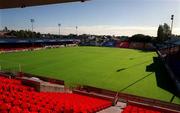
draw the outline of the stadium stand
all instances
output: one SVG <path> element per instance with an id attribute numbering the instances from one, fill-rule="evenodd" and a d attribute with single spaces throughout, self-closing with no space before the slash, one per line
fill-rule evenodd
<path id="1" fill-rule="evenodd" d="M 180 75 L 180 59 L 176 58 L 172 56 L 170 56 L 172 57 L 168 59 L 168 63 L 172 70 L 175 74 L 176 75 L 177 75 L 177 78 L 180 82 L 180 77 L 178 75 Z"/>
<path id="2" fill-rule="evenodd" d="M 125 41 L 121 42 L 117 42 L 116 44 L 116 47 L 121 48 L 129 48 L 129 44 L 130 46 L 129 42 Z"/>
<path id="3" fill-rule="evenodd" d="M 74 39 L 66 39 L 50 38 L 35 38 L 31 39 L 27 38 L 28 39 L 22 38 L 0 38 L 0 52 L 11 52 L 22 51 L 35 50 L 45 48 L 55 48 L 64 46 L 71 47 L 75 46 L 81 41 Z"/>
<path id="4" fill-rule="evenodd" d="M 174 42 L 174 40 L 170 40 L 172 41 L 166 41 L 166 43 L 160 44 L 156 44 L 156 46 L 157 50 L 156 50 L 158 55 L 162 61 L 163 61 L 164 65 L 168 71 L 169 75 L 172 80 L 175 87 L 174 86 L 175 90 L 174 88 L 175 95 L 176 95 L 180 96 L 180 76 L 179 78 L 180 70 L 179 72 L 180 68 L 180 61 L 179 56 L 180 56 L 179 52 L 180 48 L 178 47 L 180 47 L 178 43 L 176 43 L 180 41 Z"/>
<path id="5" fill-rule="evenodd" d="M 147 50 L 155 50 L 155 48 L 152 43 L 145 43 L 145 45 L 144 49 Z"/>
<path id="6" fill-rule="evenodd" d="M 144 49 L 145 43 L 137 42 L 131 42 L 129 46 L 129 48 L 134 49 Z"/>
<path id="7" fill-rule="evenodd" d="M 151 110 L 160 111 L 162 113 L 179 113 L 180 108 L 179 105 L 178 105 L 171 103 L 158 100 L 154 99 L 148 98 L 137 96 L 131 94 L 121 93 L 123 92 L 118 92 L 118 99 L 121 99 L 121 101 L 127 103 L 128 105 L 132 105 L 139 106 L 145 108 L 149 109 L 147 110 Z M 107 99 L 113 101 L 117 95 L 117 92 L 112 91 L 104 89 L 88 86 L 83 85 L 80 89 L 76 90 L 73 90 L 74 93 L 86 95 L 93 97 L 99 97 Z M 135 111 L 134 113 L 136 113 Z M 144 113 L 146 113 L 145 111 Z M 149 113 L 148 111 L 147 113 Z M 114 102 L 113 103 L 114 105 Z M 145 105 L 147 106 L 144 106 Z"/>
<path id="8" fill-rule="evenodd" d="M 107 47 L 115 47 L 116 41 L 106 41 L 108 42 L 104 42 L 102 45 L 102 46 Z"/>
<path id="9" fill-rule="evenodd" d="M 123 111 L 122 113 L 162 113 L 162 112 L 150 109 L 149 109 L 145 107 L 141 107 L 132 105 L 128 105 Z"/>
<path id="10" fill-rule="evenodd" d="M 180 57 L 179 53 L 178 51 L 178 53 L 169 55 L 169 53 L 166 58 L 165 56 L 165 60 L 164 58 L 166 68 L 169 70 L 171 79 L 172 79 L 174 84 L 175 84 L 176 88 L 175 86 L 177 94 L 176 95 L 180 96 L 180 76 L 179 78 L 180 70 L 180 62 L 179 55 Z"/>
<path id="11" fill-rule="evenodd" d="M 60 93 L 39 92 L 36 92 L 32 87 L 21 85 L 21 80 L 11 79 L 3 77 L 0 76 L 0 112 L 3 113 L 60 113 L 58 112 L 70 113 L 74 112 L 75 113 L 93 113 L 108 107 L 111 106 L 111 102 L 106 100 L 91 97 L 79 95 L 80 94 Z"/>

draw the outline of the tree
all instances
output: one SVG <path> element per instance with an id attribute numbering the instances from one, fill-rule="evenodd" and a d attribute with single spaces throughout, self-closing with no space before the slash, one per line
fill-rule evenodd
<path id="1" fill-rule="evenodd" d="M 164 37 L 164 33 L 163 26 L 161 25 L 159 25 L 157 35 L 157 41 L 159 42 L 163 41 Z"/>
<path id="2" fill-rule="evenodd" d="M 164 30 L 165 40 L 166 40 L 170 37 L 171 33 L 170 26 L 168 24 L 164 23 Z"/>
<path id="3" fill-rule="evenodd" d="M 166 41 L 166 40 L 170 38 L 171 32 L 170 28 L 168 24 L 164 23 L 164 25 L 159 25 L 157 33 L 157 41 L 160 42 Z"/>
<path id="4" fill-rule="evenodd" d="M 131 37 L 129 37 L 129 41 L 138 42 L 151 42 L 152 41 L 152 37 L 151 37 L 147 35 L 140 34 L 136 34 Z"/>
<path id="5" fill-rule="evenodd" d="M 40 38 L 41 37 L 41 33 L 39 32 L 37 33 L 36 34 L 36 38 Z"/>
<path id="6" fill-rule="evenodd" d="M 4 32 L 8 32 L 9 31 L 7 27 L 5 26 L 3 30 Z"/>

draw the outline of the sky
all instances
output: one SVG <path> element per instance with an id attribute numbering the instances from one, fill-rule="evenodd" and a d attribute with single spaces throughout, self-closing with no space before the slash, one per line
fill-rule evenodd
<path id="1" fill-rule="evenodd" d="M 167 23 L 170 25 L 171 21 L 170 18 L 173 13 L 175 15 L 174 22 L 173 33 L 180 35 L 180 0 L 92 0 L 85 2 L 78 2 L 68 3 L 49 5 L 21 8 L 6 9 L 0 10 L 0 29 L 3 29 L 6 25 L 8 29 L 19 30 L 21 29 L 26 30 L 31 30 L 31 24 L 30 19 L 35 19 L 34 26 L 34 30 L 38 32 L 45 33 L 58 34 L 58 23 L 62 24 L 61 25 L 61 34 L 65 34 L 76 33 L 76 26 L 78 26 L 78 34 L 85 34 L 108 35 L 114 35 L 127 36 L 131 36 L 135 34 L 144 34 L 153 36 L 157 36 L 157 31 L 159 24 Z"/>

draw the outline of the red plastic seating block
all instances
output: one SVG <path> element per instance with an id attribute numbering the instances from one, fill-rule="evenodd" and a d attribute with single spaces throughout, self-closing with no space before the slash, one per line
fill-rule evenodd
<path id="1" fill-rule="evenodd" d="M 9 113 L 21 113 L 22 109 L 20 107 L 16 106 L 15 106 L 11 108 Z"/>
<path id="2" fill-rule="evenodd" d="M 0 113 L 10 113 L 6 110 L 1 110 Z"/>
<path id="3" fill-rule="evenodd" d="M 0 105 L 0 110 L 9 110 L 11 108 L 11 104 L 7 103 L 4 103 Z"/>

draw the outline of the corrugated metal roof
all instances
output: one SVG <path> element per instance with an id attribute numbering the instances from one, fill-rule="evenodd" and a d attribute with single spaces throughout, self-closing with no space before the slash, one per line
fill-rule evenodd
<path id="1" fill-rule="evenodd" d="M 15 8 L 22 8 L 32 6 L 46 5 L 51 4 L 63 3 L 72 2 L 79 2 L 77 1 L 81 2 L 79 1 L 83 2 L 87 0 L 0 0 L 0 9 Z"/>

